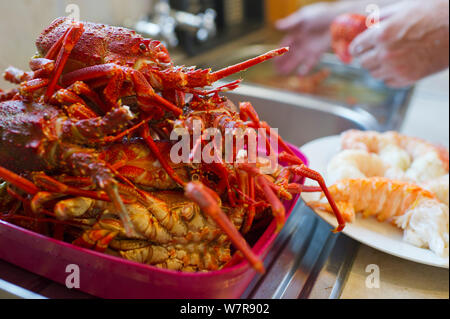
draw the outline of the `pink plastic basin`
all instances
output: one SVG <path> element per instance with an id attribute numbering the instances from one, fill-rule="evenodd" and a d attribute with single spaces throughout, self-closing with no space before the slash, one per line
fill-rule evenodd
<path id="1" fill-rule="evenodd" d="M 80 281 L 79 290 L 101 298 L 149 298 L 160 299 L 239 298 L 256 274 L 252 267 L 245 260 L 234 266 L 222 270 L 203 273 L 185 273 L 162 269 L 134 262 L 75 246 L 71 244 L 47 237 L 0 220 L 0 258 L 27 270 L 65 285 L 66 279 L 72 272 L 66 267 L 72 263 L 79 267 Z M 273 244 L 276 237 L 274 220 L 254 245 L 252 250 L 263 260 Z M 299 195 L 291 201 L 285 203 L 288 218 L 299 199 Z M 307 159 L 296 148 L 291 147 L 307 165 Z"/>

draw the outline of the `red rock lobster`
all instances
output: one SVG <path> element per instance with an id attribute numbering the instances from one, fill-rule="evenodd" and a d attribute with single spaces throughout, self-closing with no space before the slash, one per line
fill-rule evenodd
<path id="1" fill-rule="evenodd" d="M 352 57 L 349 52 L 349 46 L 354 39 L 361 33 L 367 29 L 366 16 L 358 14 L 347 13 L 339 16 L 334 20 L 330 27 L 332 39 L 332 47 L 335 52 L 340 59 L 345 63 L 349 63 L 352 61 Z"/>
<path id="2" fill-rule="evenodd" d="M 75 22 L 66 18 L 57 18 L 36 40 L 39 56 L 30 61 L 31 71 L 25 72 L 10 66 L 5 72 L 4 78 L 19 85 L 18 89 L 0 95 L 0 177 L 30 195 L 32 199 L 27 199 L 12 188 L 8 188 L 10 195 L 18 199 L 30 210 L 62 218 L 65 205 L 59 203 L 59 215 L 41 209 L 45 203 L 66 195 L 112 202 L 120 217 L 127 237 L 136 238 L 136 229 L 126 209 L 136 200 L 146 207 L 161 203 L 150 196 L 149 189 L 183 189 L 187 198 L 198 204 L 202 212 L 214 221 L 256 270 L 264 272 L 263 264 L 255 255 L 239 231 L 240 223 L 232 222 L 219 204 L 225 201 L 229 207 L 244 207 L 248 210 L 241 231 L 248 232 L 257 213 L 271 208 L 280 230 L 285 221 L 285 213 L 280 198 L 290 199 L 294 193 L 323 190 L 339 221 L 338 232 L 345 224 L 321 176 L 305 166 L 280 137 L 275 136 L 283 150 L 278 157 L 289 165 L 280 168 L 272 175 L 262 174 L 257 165 L 249 163 L 235 164 L 224 163 L 221 153 L 216 163 L 177 165 L 171 162 L 163 148 L 174 144 L 157 142 L 154 138 L 166 139 L 174 128 L 186 128 L 190 133 L 192 121 L 197 118 L 202 124 L 202 128 L 235 129 L 261 129 L 269 134 L 270 126 L 261 121 L 250 103 L 241 103 L 238 112 L 218 93 L 238 87 L 239 80 L 211 90 L 200 89 L 230 75 L 287 52 L 288 48 L 282 48 L 217 72 L 192 68 L 174 66 L 165 47 L 159 41 L 146 39 L 127 29 L 86 22 Z M 116 229 L 98 227 L 87 231 L 75 243 L 91 247 L 106 247 L 120 232 Z M 294 182 L 297 175 L 318 180 L 320 187 L 305 188 Z M 194 147 L 205 144 L 201 138 L 191 141 Z M 268 137 L 264 137 L 262 143 L 270 145 Z M 194 97 L 187 102 L 186 93 Z M 167 184 L 160 182 L 165 175 Z"/>

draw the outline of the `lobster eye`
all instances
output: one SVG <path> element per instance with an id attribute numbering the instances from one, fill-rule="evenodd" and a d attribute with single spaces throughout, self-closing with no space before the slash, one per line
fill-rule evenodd
<path id="1" fill-rule="evenodd" d="M 143 51 L 145 51 L 147 48 L 145 44 L 144 43 L 140 43 L 139 48 Z"/>

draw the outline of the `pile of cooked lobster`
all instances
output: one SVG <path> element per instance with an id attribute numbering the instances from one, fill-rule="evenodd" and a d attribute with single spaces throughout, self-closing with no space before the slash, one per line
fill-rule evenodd
<path id="1" fill-rule="evenodd" d="M 244 258 L 259 272 L 264 272 L 263 263 L 254 253 L 244 237 L 265 217 L 275 218 L 278 232 L 285 222 L 285 210 L 282 201 L 292 199 L 296 193 L 322 191 L 328 199 L 340 224 L 335 231 L 341 231 L 345 224 L 320 174 L 308 168 L 280 136 L 276 135 L 266 122 L 261 121 L 251 103 L 242 103 L 237 107 L 220 93 L 237 88 L 240 80 L 214 87 L 214 82 L 289 51 L 282 48 L 216 72 L 173 64 L 167 50 L 161 42 L 145 38 L 128 29 L 87 22 L 79 22 L 66 18 L 57 18 L 36 39 L 37 54 L 30 61 L 30 71 L 23 71 L 11 66 L 4 73 L 4 78 L 18 86 L 7 92 L 0 91 L 0 179 L 0 219 L 57 239 L 138 262 L 174 270 L 191 271 L 217 270 L 234 264 Z M 277 154 L 276 169 L 269 174 L 262 169 L 267 163 L 261 160 L 250 161 L 248 140 L 232 149 L 232 161 L 225 160 L 223 152 L 215 150 L 214 161 L 173 162 L 169 155 L 176 142 L 170 136 L 182 127 L 188 133 L 192 154 L 208 142 L 204 133 L 207 128 L 215 128 L 224 133 L 238 129 L 263 131 L 256 141 Z M 297 182 L 301 176 L 318 181 L 318 187 L 304 186 Z M 195 120 L 202 126 L 200 137 L 192 133 Z M 278 150 L 270 149 L 272 140 L 278 141 Z"/>

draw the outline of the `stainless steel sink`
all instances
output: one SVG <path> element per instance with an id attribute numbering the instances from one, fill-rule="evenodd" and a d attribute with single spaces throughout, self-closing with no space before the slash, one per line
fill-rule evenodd
<path id="1" fill-rule="evenodd" d="M 273 89 L 250 85 L 242 85 L 236 90 L 226 94 L 235 104 L 245 101 L 251 102 L 257 111 L 261 119 L 269 123 L 273 128 L 277 128 L 281 136 L 287 141 L 295 145 L 300 146 L 308 142 L 321 137 L 338 134 L 345 130 L 353 128 L 365 130 L 377 129 L 378 125 L 376 120 L 372 115 L 367 112 L 362 110 L 356 111 L 308 96 L 303 96 L 288 92 L 284 92 Z"/>

